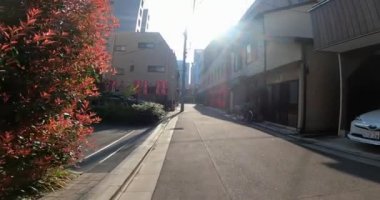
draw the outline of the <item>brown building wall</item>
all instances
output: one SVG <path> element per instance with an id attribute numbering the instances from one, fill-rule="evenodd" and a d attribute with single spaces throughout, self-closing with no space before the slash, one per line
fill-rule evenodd
<path id="1" fill-rule="evenodd" d="M 305 132 L 318 132 L 322 131 L 328 133 L 328 132 L 336 134 L 338 125 L 339 117 L 339 75 L 338 58 L 336 54 L 332 53 L 327 53 L 314 51 L 312 45 L 308 45 L 306 49 L 306 56 L 308 73 L 306 78 L 307 82 L 306 99 L 306 115 Z"/>

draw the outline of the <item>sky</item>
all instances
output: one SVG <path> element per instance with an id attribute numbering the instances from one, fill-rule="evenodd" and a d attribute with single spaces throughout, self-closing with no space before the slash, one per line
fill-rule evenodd
<path id="1" fill-rule="evenodd" d="M 188 44 L 189 56 L 192 57 L 191 52 L 195 49 L 204 49 L 209 43 L 211 41 L 221 35 L 238 22 L 241 17 L 254 1 L 255 0 L 196 0 L 195 12 L 193 14 L 193 0 L 148 0 L 147 4 L 150 12 L 150 23 L 149 32 L 160 32 L 168 44 L 175 52 L 178 60 L 182 59 L 183 46 L 184 40 L 183 34 L 187 26 L 189 37 Z"/>

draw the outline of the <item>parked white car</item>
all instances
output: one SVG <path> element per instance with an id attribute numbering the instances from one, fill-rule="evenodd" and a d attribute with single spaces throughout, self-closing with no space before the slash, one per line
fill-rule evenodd
<path id="1" fill-rule="evenodd" d="M 349 134 L 347 135 L 349 139 L 359 142 L 364 143 L 375 145 L 380 145 L 380 108 L 379 110 L 375 110 L 361 115 L 351 122 L 351 126 Z"/>

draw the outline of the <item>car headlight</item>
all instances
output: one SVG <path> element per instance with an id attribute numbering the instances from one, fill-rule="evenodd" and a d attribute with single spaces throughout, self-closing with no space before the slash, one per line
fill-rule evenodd
<path id="1" fill-rule="evenodd" d="M 361 121 L 363 120 L 359 117 L 356 117 L 355 120 L 357 121 Z"/>

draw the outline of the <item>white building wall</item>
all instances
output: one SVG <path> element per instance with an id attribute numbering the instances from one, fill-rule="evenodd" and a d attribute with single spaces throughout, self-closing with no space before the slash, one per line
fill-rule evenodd
<path id="1" fill-rule="evenodd" d="M 293 40 L 273 40 L 267 42 L 267 70 L 270 70 L 283 65 L 298 61 L 302 59 L 302 54 L 301 45 L 297 43 Z"/>
<path id="2" fill-rule="evenodd" d="M 135 80 L 146 80 L 149 82 L 149 86 L 155 86 L 158 80 L 167 80 L 169 86 L 168 97 L 172 99 L 175 97 L 178 84 L 176 76 L 177 76 L 177 66 L 175 54 L 169 47 L 159 33 L 152 33 L 154 32 L 146 33 L 124 32 L 119 32 L 112 38 L 113 40 L 110 46 L 113 46 L 112 57 L 112 66 L 118 70 L 122 70 L 123 74 L 109 75 L 105 78 L 115 81 L 120 85 L 120 92 L 124 91 L 128 85 L 133 85 Z M 165 72 L 148 72 L 148 66 L 151 65 L 165 66 Z M 142 49 L 137 46 L 139 42 L 151 43 L 155 45 L 153 49 Z M 117 51 L 116 48 L 123 46 L 123 51 Z M 131 64 L 135 68 L 131 71 Z"/>
<path id="3" fill-rule="evenodd" d="M 240 53 L 242 57 L 242 69 L 237 71 L 232 69 L 233 73 L 231 77 L 232 79 L 244 76 L 252 76 L 259 73 L 264 72 L 265 63 L 265 48 L 264 44 L 263 23 L 264 21 L 261 19 L 257 19 L 250 21 L 246 28 L 245 34 L 248 34 L 249 40 L 245 44 L 245 45 L 241 47 L 241 51 Z M 247 55 L 247 45 L 251 45 L 251 55 Z M 247 56 L 251 56 L 252 60 L 249 62 L 247 62 Z"/>
<path id="4" fill-rule="evenodd" d="M 310 14 L 307 10 L 311 9 L 312 5 L 303 6 L 290 9 L 273 12 L 264 15 L 265 31 L 266 35 L 273 37 L 277 36 L 284 37 L 292 37 L 311 38 L 313 37 L 311 19 Z"/>

